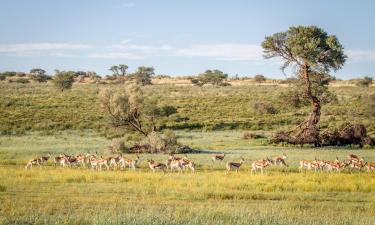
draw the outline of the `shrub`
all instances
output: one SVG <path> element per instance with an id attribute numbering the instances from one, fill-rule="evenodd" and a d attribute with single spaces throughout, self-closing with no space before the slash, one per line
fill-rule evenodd
<path id="1" fill-rule="evenodd" d="M 14 81 L 14 82 L 19 83 L 30 83 L 30 81 L 28 79 L 24 78 L 19 78 L 15 80 Z"/>
<path id="2" fill-rule="evenodd" d="M 166 105 L 168 106 L 163 106 L 161 107 L 161 111 L 162 115 L 167 117 L 176 113 L 177 113 L 177 108 L 173 106 L 170 106 Z"/>
<path id="3" fill-rule="evenodd" d="M 148 67 L 140 66 L 142 67 L 138 67 L 138 69 L 132 76 L 134 77 L 137 84 L 140 85 L 144 86 L 148 85 L 152 85 L 151 78 L 154 74 L 154 68 L 152 67 Z"/>
<path id="4" fill-rule="evenodd" d="M 278 111 L 271 103 L 267 102 L 258 102 L 254 103 L 254 106 L 253 106 L 256 112 L 262 114 L 277 114 L 278 112 Z"/>
<path id="5" fill-rule="evenodd" d="M 263 75 L 259 75 L 261 74 L 257 75 L 254 77 L 254 81 L 258 83 L 262 83 L 266 81 L 267 80 L 265 76 Z"/>
<path id="6" fill-rule="evenodd" d="M 126 149 L 125 140 L 122 138 L 114 138 L 116 139 L 112 139 L 111 144 L 112 149 L 116 152 L 121 152 L 126 153 L 128 149 L 127 147 Z"/>
<path id="7" fill-rule="evenodd" d="M 356 85 L 362 87 L 367 87 L 371 85 L 373 80 L 373 78 L 368 76 L 363 77 L 365 78 L 359 79 L 357 80 Z"/>
<path id="8" fill-rule="evenodd" d="M 226 82 L 225 81 L 228 77 L 228 75 L 219 70 L 215 70 L 206 70 L 204 73 L 200 74 L 196 77 L 194 77 L 190 79 L 192 84 L 199 86 L 203 86 L 205 84 L 210 84 L 218 86 L 228 86 Z"/>
<path id="9" fill-rule="evenodd" d="M 166 143 L 165 142 L 162 138 L 158 132 L 157 132 L 154 131 L 147 135 L 148 142 L 151 148 L 151 153 L 155 153 L 164 151 Z"/>
<path id="10" fill-rule="evenodd" d="M 243 135 L 243 139 L 247 139 L 245 140 L 252 139 L 256 139 L 265 138 L 265 136 L 260 134 L 257 134 L 249 132 L 245 132 Z"/>
<path id="11" fill-rule="evenodd" d="M 74 73 L 70 72 L 66 72 L 62 71 L 64 72 L 60 72 L 53 77 L 53 82 L 56 87 L 60 90 L 63 91 L 71 88 L 74 81 Z"/>

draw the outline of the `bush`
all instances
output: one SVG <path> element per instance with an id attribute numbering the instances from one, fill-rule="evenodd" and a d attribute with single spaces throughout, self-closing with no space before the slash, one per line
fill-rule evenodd
<path id="1" fill-rule="evenodd" d="M 359 79 L 357 80 L 356 85 L 362 87 L 367 87 L 371 85 L 373 80 L 373 78 L 368 76 L 363 77 L 365 78 Z"/>
<path id="2" fill-rule="evenodd" d="M 245 132 L 243 135 L 243 139 L 247 139 L 245 140 L 251 139 L 255 139 L 266 138 L 264 135 L 252 133 L 250 132 Z"/>
<path id="3" fill-rule="evenodd" d="M 197 77 L 194 77 L 190 79 L 192 84 L 199 86 L 203 86 L 205 84 L 210 84 L 218 86 L 227 86 L 231 84 L 227 84 L 225 81 L 228 77 L 228 75 L 219 70 L 215 70 L 217 69 L 213 70 L 207 70 L 203 73 L 198 75 Z"/>
<path id="4" fill-rule="evenodd" d="M 163 152 L 165 149 L 166 144 L 165 141 L 165 139 L 164 141 L 158 132 L 157 132 L 154 131 L 149 134 L 148 133 L 147 139 L 148 137 L 148 142 L 151 148 L 151 153 Z"/>
<path id="5" fill-rule="evenodd" d="M 139 69 L 132 75 L 135 79 L 136 83 L 139 85 L 145 86 L 148 85 L 152 85 L 151 79 L 154 74 L 154 68 L 152 67 L 146 67 L 142 66 L 137 68 Z"/>
<path id="6" fill-rule="evenodd" d="M 128 152 L 128 148 L 126 148 L 125 141 L 123 138 L 114 138 L 116 139 L 112 139 L 111 144 L 111 146 L 114 152 L 119 152 L 126 153 Z"/>
<path id="7" fill-rule="evenodd" d="M 267 102 L 256 102 L 253 107 L 254 107 L 254 108 L 257 113 L 263 114 L 267 113 L 265 114 L 277 114 L 278 112 L 278 111 L 271 103 Z"/>
<path id="8" fill-rule="evenodd" d="M 19 83 L 25 83 L 23 84 L 27 83 L 31 83 L 30 82 L 28 79 L 24 78 L 19 78 L 15 80 L 14 81 L 14 82 Z"/>
<path id="9" fill-rule="evenodd" d="M 254 77 L 254 81 L 258 83 L 262 83 L 266 81 L 267 80 L 265 76 L 263 75 L 257 75 Z"/>
<path id="10" fill-rule="evenodd" d="M 74 73 L 70 72 L 60 72 L 53 77 L 53 82 L 56 87 L 60 90 L 63 91 L 71 88 L 74 81 Z"/>

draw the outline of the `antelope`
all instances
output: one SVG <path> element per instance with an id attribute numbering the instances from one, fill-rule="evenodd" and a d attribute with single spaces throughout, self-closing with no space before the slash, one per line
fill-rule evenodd
<path id="1" fill-rule="evenodd" d="M 149 167 L 154 173 L 156 169 L 157 170 L 160 170 L 164 172 L 165 174 L 166 169 L 166 165 L 162 163 L 158 163 L 153 160 L 154 159 L 149 159 L 148 161 L 147 159 L 149 166 Z"/>
<path id="2" fill-rule="evenodd" d="M 60 154 L 59 156 L 54 157 L 54 164 L 56 168 L 58 164 L 59 165 L 63 167 L 64 167 L 68 164 L 68 160 L 66 156 L 65 158 L 65 156 Z"/>
<path id="3" fill-rule="evenodd" d="M 260 169 L 262 174 L 263 174 L 263 169 L 273 164 L 274 163 L 272 159 L 266 158 L 268 159 L 258 160 L 252 163 L 251 172 L 252 173 L 256 173 L 257 170 Z"/>
<path id="4" fill-rule="evenodd" d="M 233 169 L 234 171 L 235 169 L 237 174 L 238 172 L 238 171 L 243 163 L 245 162 L 244 158 L 241 157 L 241 158 L 240 162 L 236 163 L 238 162 L 228 162 L 226 165 L 226 169 L 228 174 L 229 172 L 229 171 Z"/>
<path id="5" fill-rule="evenodd" d="M 181 163 L 183 168 L 185 169 L 186 168 L 191 168 L 189 169 L 193 172 L 195 172 L 195 164 L 192 160 L 188 159 L 187 155 L 185 155 L 185 157 L 180 160 Z"/>
<path id="6" fill-rule="evenodd" d="M 167 159 L 166 164 L 167 168 L 170 168 L 171 172 L 175 171 L 173 170 L 176 169 L 178 170 L 178 172 L 182 172 L 183 167 L 180 160 L 178 160 L 173 158 L 171 159 Z"/>
<path id="7" fill-rule="evenodd" d="M 25 169 L 31 169 L 33 165 L 39 165 L 40 169 L 41 167 L 41 165 L 48 161 L 51 156 L 49 152 L 47 156 L 43 156 L 39 158 L 36 158 L 29 160 L 25 167 Z"/>
<path id="8" fill-rule="evenodd" d="M 283 153 L 282 156 L 278 156 L 273 159 L 275 160 L 273 160 L 275 165 L 283 165 L 288 167 L 288 166 L 285 161 L 285 160 L 287 157 L 285 153 Z"/>
<path id="9" fill-rule="evenodd" d="M 118 157 L 108 157 L 107 160 L 108 164 L 109 162 L 109 167 L 112 167 L 114 170 L 118 168 L 117 167 L 119 163 L 123 157 L 120 155 L 116 156 Z"/>
<path id="10" fill-rule="evenodd" d="M 338 172 L 340 172 L 341 169 L 345 167 L 345 163 L 338 161 L 335 160 L 334 162 L 327 162 L 325 166 L 326 166 L 327 170 L 327 171 L 331 171 L 336 170 Z"/>
<path id="11" fill-rule="evenodd" d="M 375 170 L 375 163 L 368 163 L 366 167 L 368 172 L 373 171 Z"/>
<path id="12" fill-rule="evenodd" d="M 214 162 L 217 161 L 221 161 L 219 162 L 223 161 L 226 155 L 225 153 L 222 155 L 215 155 L 212 157 L 212 161 Z"/>
<path id="13" fill-rule="evenodd" d="M 360 171 L 361 171 L 362 168 L 366 166 L 367 162 L 364 162 L 363 160 L 359 160 L 361 161 L 355 162 L 352 161 L 349 165 L 351 169 L 351 171 L 354 169 L 356 169 Z"/>
<path id="14" fill-rule="evenodd" d="M 137 165 L 140 160 L 140 158 L 138 154 L 136 156 L 137 158 L 133 160 L 131 159 L 125 159 L 125 165 L 128 165 L 129 169 L 132 168 L 134 170 L 135 170 Z"/>
<path id="15" fill-rule="evenodd" d="M 109 169 L 108 163 L 107 159 L 103 159 L 102 157 L 98 159 L 96 159 L 96 160 L 99 167 L 99 170 L 101 170 L 103 165 L 105 166 L 108 171 Z"/>

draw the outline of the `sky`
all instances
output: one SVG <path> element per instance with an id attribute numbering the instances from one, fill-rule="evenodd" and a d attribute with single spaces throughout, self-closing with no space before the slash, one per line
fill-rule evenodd
<path id="1" fill-rule="evenodd" d="M 271 78 L 285 78 L 280 69 L 281 61 L 276 59 L 264 59 L 260 44 L 265 37 L 281 31 L 286 31 L 290 26 L 305 25 L 315 25 L 338 37 L 348 56 L 347 61 L 342 69 L 331 73 L 338 78 L 345 79 L 375 75 L 375 1 L 369 0 L 313 0 L 265 0 L 261 1 L 241 0 L 116 0 L 0 0 L 0 71 L 28 71 L 33 68 L 42 68 L 53 74 L 54 69 L 69 70 L 95 71 L 101 75 L 110 74 L 109 67 L 116 64 L 127 64 L 130 72 L 135 71 L 138 66 L 153 66 L 156 74 L 166 74 L 174 76 L 193 75 L 203 72 L 208 69 L 218 69 L 230 75 L 250 76 L 261 74 Z"/>

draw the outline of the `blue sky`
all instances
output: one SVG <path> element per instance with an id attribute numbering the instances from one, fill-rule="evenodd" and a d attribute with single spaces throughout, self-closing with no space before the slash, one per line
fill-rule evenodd
<path id="1" fill-rule="evenodd" d="M 123 63 L 129 65 L 130 72 L 135 70 L 140 65 L 153 66 L 157 74 L 184 75 L 193 75 L 208 69 L 219 69 L 231 75 L 237 74 L 244 75 L 264 74 L 269 77 L 278 78 L 285 77 L 279 69 L 281 64 L 278 60 L 263 60 L 260 44 L 266 35 L 285 30 L 294 25 L 316 25 L 337 36 L 345 48 L 348 59 L 343 68 L 333 75 L 345 79 L 367 75 L 375 76 L 375 30 L 374 26 L 375 16 L 375 1 L 323 0 L 308 1 L 286 0 L 253 1 L 195 0 L 138 0 L 66 0 L 62 1 L 44 0 L 0 0 L 0 71 L 10 70 L 27 71 L 36 67 L 43 68 L 52 73 L 54 69 L 67 70 L 85 70 L 95 71 L 103 75 L 111 73 L 108 69 L 111 65 Z"/>

